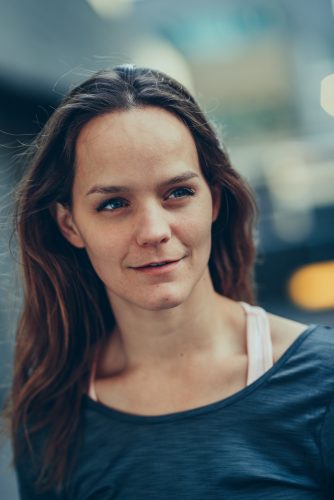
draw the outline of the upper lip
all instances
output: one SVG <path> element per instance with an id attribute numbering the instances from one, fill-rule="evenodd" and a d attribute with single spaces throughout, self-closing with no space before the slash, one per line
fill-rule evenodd
<path id="1" fill-rule="evenodd" d="M 138 266 L 131 266 L 135 268 L 140 267 L 145 267 L 149 266 L 153 264 L 157 264 L 168 263 L 175 262 L 181 259 L 164 259 L 162 260 L 157 261 L 153 261 L 146 263 L 142 264 Z"/>

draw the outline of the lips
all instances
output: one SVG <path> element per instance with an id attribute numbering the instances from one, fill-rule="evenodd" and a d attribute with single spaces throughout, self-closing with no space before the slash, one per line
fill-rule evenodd
<path id="1" fill-rule="evenodd" d="M 167 264 L 174 263 L 172 262 L 176 262 L 181 259 L 178 259 L 174 260 L 164 260 L 153 262 L 147 263 L 143 265 L 139 266 L 136 266 L 133 268 L 137 269 L 150 268 L 161 267 Z"/>
<path id="2" fill-rule="evenodd" d="M 176 270 L 178 270 L 181 265 L 183 258 L 177 260 L 159 261 L 147 263 L 146 265 L 137 267 L 130 268 L 136 273 L 140 275 L 146 275 L 150 277 L 150 279 L 164 279 L 164 278 L 171 279 Z"/>

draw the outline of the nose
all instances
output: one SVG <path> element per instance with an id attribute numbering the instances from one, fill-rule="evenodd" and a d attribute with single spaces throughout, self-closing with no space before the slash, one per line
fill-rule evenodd
<path id="1" fill-rule="evenodd" d="M 151 204 L 142 209 L 136 221 L 136 237 L 137 243 L 141 246 L 148 246 L 152 245 L 155 246 L 169 241 L 171 237 L 171 230 L 169 221 L 167 219 L 167 215 L 162 207 Z"/>

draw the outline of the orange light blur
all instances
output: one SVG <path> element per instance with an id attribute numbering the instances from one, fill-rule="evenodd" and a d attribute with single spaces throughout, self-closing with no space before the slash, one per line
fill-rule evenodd
<path id="1" fill-rule="evenodd" d="M 288 291 L 293 302 L 300 307 L 309 310 L 317 310 L 334 308 L 334 261 L 328 261 L 326 262 L 317 263 L 305 266 L 297 270 L 291 277 L 288 284 Z"/>

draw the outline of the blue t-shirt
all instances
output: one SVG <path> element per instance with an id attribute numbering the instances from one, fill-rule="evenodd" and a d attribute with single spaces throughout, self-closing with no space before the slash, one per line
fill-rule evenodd
<path id="1" fill-rule="evenodd" d="M 160 416 L 139 416 L 112 409 L 83 395 L 80 425 L 84 431 L 77 462 L 64 493 L 57 495 L 51 492 L 38 496 L 33 489 L 27 466 L 23 461 L 17 467 L 21 498 L 31 500 L 55 498 L 77 500 L 169 500 L 174 499 L 209 500 L 257 500 L 262 499 L 307 500 L 334 499 L 334 328 L 311 325 L 294 342 L 277 362 L 269 370 L 253 383 L 225 399 L 198 408 Z"/>

